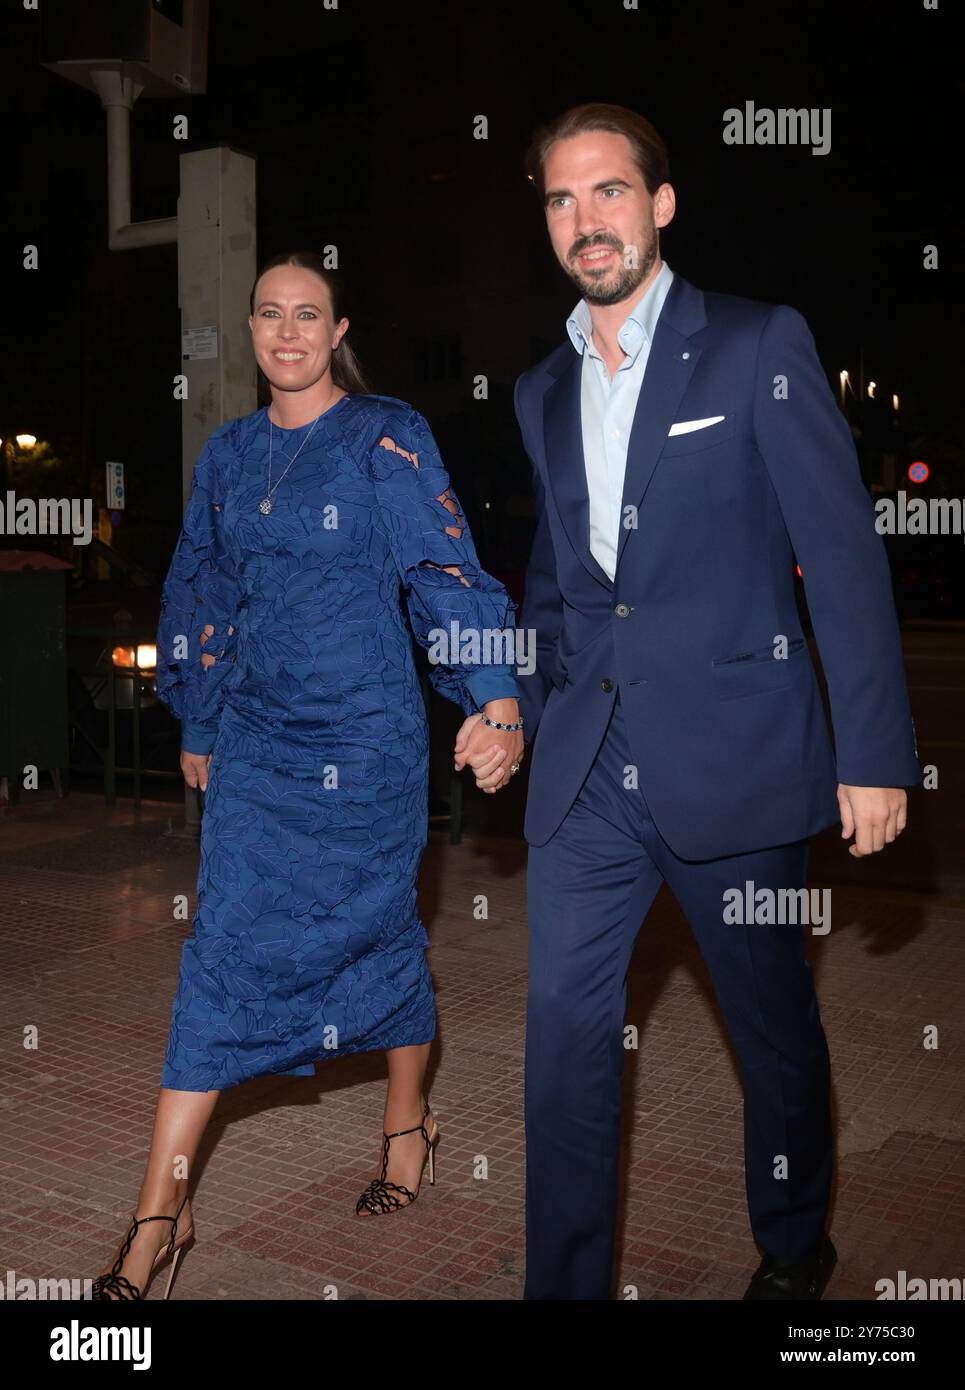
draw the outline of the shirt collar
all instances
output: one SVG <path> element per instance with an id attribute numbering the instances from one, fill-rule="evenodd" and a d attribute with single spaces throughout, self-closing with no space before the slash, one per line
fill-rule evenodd
<path id="1" fill-rule="evenodd" d="M 635 360 L 644 341 L 652 343 L 657 322 L 673 277 L 669 264 L 665 260 L 656 278 L 625 320 L 618 334 L 618 343 L 631 360 Z M 581 297 L 566 322 L 566 329 L 575 350 L 581 357 L 587 348 L 593 355 L 600 356 L 592 341 L 592 320 L 588 304 Z"/>

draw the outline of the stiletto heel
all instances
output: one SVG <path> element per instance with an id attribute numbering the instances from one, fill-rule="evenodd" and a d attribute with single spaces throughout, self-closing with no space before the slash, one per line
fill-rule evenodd
<path id="1" fill-rule="evenodd" d="M 168 1300 L 171 1292 L 171 1288 L 179 1260 L 184 1250 L 188 1248 L 193 1242 L 193 1237 L 185 1241 L 184 1245 L 180 1246 L 175 1249 L 164 1295 L 164 1300 Z"/>
<path id="2" fill-rule="evenodd" d="M 132 1222 L 114 1265 L 109 1273 L 100 1275 L 93 1281 L 91 1299 L 99 1301 L 124 1300 L 132 1301 L 143 1300 L 155 1273 L 171 1258 L 172 1262 L 164 1295 L 166 1301 L 169 1297 L 172 1284 L 181 1254 L 195 1243 L 192 1214 L 188 1228 L 179 1237 L 178 1232 L 178 1221 L 188 1199 L 185 1195 L 174 1217 L 168 1216 L 132 1217 Z M 147 1222 L 160 1220 L 172 1222 L 171 1237 L 167 1245 L 156 1254 L 143 1292 L 120 1272 L 125 1258 L 129 1252 L 140 1226 Z"/>
<path id="3" fill-rule="evenodd" d="M 391 1139 L 409 1133 L 420 1132 L 426 1145 L 426 1154 L 423 1159 L 423 1168 L 428 1160 L 430 1186 L 435 1184 L 435 1148 L 441 1135 L 433 1118 L 431 1135 L 426 1129 L 425 1122 L 430 1113 L 428 1102 L 424 1099 L 423 1122 L 417 1126 L 390 1134 L 383 1133 L 383 1155 L 380 1175 L 372 1181 L 359 1198 L 356 1205 L 356 1216 L 365 1210 L 372 1214 L 383 1214 L 402 1209 L 415 1201 L 418 1195 L 418 1189 L 414 1193 L 403 1185 L 387 1181 L 387 1171 Z M 396 1194 L 401 1193 L 407 1200 L 402 1202 Z"/>

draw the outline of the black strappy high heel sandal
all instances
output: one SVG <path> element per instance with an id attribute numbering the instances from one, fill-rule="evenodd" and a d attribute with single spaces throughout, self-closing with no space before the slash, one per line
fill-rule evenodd
<path id="1" fill-rule="evenodd" d="M 414 1193 L 404 1185 L 387 1182 L 386 1178 L 391 1138 L 419 1131 L 425 1142 L 429 1168 L 429 1184 L 435 1185 L 435 1148 L 439 1138 L 439 1130 L 433 1118 L 433 1132 L 431 1137 L 425 1126 L 425 1120 L 430 1114 L 429 1103 L 424 1100 L 423 1122 L 417 1126 L 390 1134 L 383 1133 L 383 1156 L 380 1176 L 372 1181 L 360 1197 L 356 1205 L 356 1215 L 360 1215 L 364 1209 L 372 1214 L 384 1214 L 405 1208 L 416 1200 L 418 1192 Z M 408 1200 L 403 1201 L 395 1194 L 400 1194 Z"/>
<path id="2" fill-rule="evenodd" d="M 189 1228 L 178 1237 L 178 1221 L 188 1198 L 187 1194 L 182 1201 L 175 1216 L 132 1217 L 132 1224 L 110 1273 L 101 1275 L 93 1281 L 91 1296 L 92 1300 L 107 1301 L 115 1300 L 128 1301 L 143 1300 L 155 1272 L 173 1255 L 173 1259 L 164 1296 L 165 1301 L 169 1297 L 175 1272 L 182 1252 L 194 1243 L 193 1215 Z M 173 1222 L 170 1242 L 158 1252 L 153 1263 L 144 1292 L 120 1273 L 123 1262 L 131 1247 L 139 1227 L 146 1222 L 164 1220 Z"/>

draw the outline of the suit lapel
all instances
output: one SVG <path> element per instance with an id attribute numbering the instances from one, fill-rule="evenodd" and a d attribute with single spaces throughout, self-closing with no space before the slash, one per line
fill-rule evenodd
<path id="1" fill-rule="evenodd" d="M 702 351 L 691 339 L 707 325 L 703 293 L 675 272 L 656 328 L 628 442 L 617 565 L 633 530 L 661 451 Z M 589 508 L 580 407 L 582 360 L 568 345 L 558 376 L 544 397 L 544 430 L 548 476 L 560 516 L 574 551 L 592 577 L 612 589 L 611 581 L 589 550 Z"/>
<path id="2" fill-rule="evenodd" d="M 582 359 L 567 342 L 569 357 L 558 378 L 546 393 L 544 400 L 544 432 L 548 477 L 563 525 L 575 553 L 593 578 L 607 587 L 613 588 L 610 580 L 589 549 L 589 501 L 586 477 L 581 416 L 581 387 Z"/>
<path id="3" fill-rule="evenodd" d="M 687 339 L 668 329 L 664 331 L 658 323 L 630 434 L 621 511 L 621 530 L 617 553 L 618 567 L 630 534 L 637 529 L 640 509 L 670 428 L 675 419 L 680 401 L 690 381 L 700 355 L 699 349 L 689 349 L 689 357 L 685 357 Z"/>

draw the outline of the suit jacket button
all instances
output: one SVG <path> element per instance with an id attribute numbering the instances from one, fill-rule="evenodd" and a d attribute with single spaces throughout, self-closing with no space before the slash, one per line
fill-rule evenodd
<path id="1" fill-rule="evenodd" d="M 628 617 L 631 611 L 630 606 L 624 603 L 618 603 L 615 608 L 615 615 L 622 618 Z"/>
<path id="2" fill-rule="evenodd" d="M 606 693 L 610 693 L 613 689 L 613 681 L 608 678 L 604 678 L 601 683 L 602 690 Z"/>

